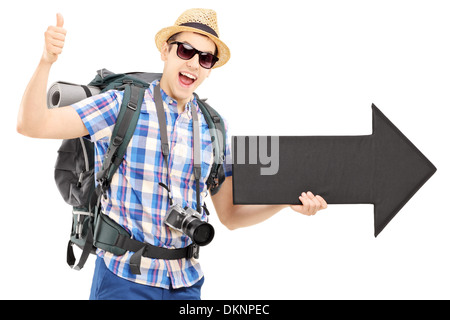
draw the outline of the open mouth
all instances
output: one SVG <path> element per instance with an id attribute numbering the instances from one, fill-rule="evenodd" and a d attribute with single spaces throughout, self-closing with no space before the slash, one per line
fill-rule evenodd
<path id="1" fill-rule="evenodd" d="M 189 73 L 185 72 L 180 72 L 179 75 L 179 79 L 181 84 L 185 86 L 189 86 L 193 84 L 197 79 L 197 77 Z"/>

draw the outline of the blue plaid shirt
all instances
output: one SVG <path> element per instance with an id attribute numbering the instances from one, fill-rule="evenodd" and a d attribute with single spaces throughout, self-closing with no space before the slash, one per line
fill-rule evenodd
<path id="1" fill-rule="evenodd" d="M 168 179 L 166 166 L 162 155 L 158 120 L 153 95 L 154 88 L 159 81 L 154 81 L 146 91 L 136 130 L 129 144 L 123 161 L 112 180 L 107 199 L 102 202 L 104 213 L 121 225 L 137 240 L 156 246 L 167 248 L 182 248 L 191 244 L 190 238 L 180 232 L 167 227 L 163 222 L 169 207 L 168 192 L 160 186 L 159 182 L 167 183 Z M 169 165 L 172 196 L 175 203 L 196 209 L 196 187 L 193 172 L 193 145 L 191 108 L 196 107 L 199 115 L 202 155 L 202 177 L 200 181 L 201 199 L 202 203 L 208 193 L 206 183 L 213 161 L 211 138 L 207 124 L 195 98 L 188 103 L 183 113 L 178 114 L 177 103 L 161 90 L 166 117 L 170 146 Z M 120 277 L 142 284 L 166 288 L 190 287 L 203 277 L 203 273 L 196 259 L 165 260 L 142 258 L 141 267 L 141 275 L 132 274 L 129 267 L 129 259 L 133 253 L 128 252 L 122 256 L 116 256 L 106 251 L 98 250 L 98 255 L 103 257 L 108 269 Z M 95 143 L 96 173 L 101 168 L 102 160 L 108 148 L 109 143 L 123 97 L 123 92 L 113 90 L 84 100 L 71 106 L 78 112 L 90 135 L 90 139 Z M 231 163 L 225 165 L 225 176 L 231 176 Z M 230 155 L 230 144 L 226 138 L 226 155 Z M 207 220 L 204 212 L 202 219 Z"/>

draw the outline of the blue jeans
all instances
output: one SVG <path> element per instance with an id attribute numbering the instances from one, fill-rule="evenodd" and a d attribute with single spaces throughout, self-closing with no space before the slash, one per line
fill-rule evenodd
<path id="1" fill-rule="evenodd" d="M 171 288 L 167 289 L 140 284 L 118 277 L 107 268 L 102 258 L 97 258 L 91 290 L 90 296 L 90 300 L 200 300 L 202 286 L 204 281 L 204 277 L 194 285 L 190 287 L 175 289 Z"/>

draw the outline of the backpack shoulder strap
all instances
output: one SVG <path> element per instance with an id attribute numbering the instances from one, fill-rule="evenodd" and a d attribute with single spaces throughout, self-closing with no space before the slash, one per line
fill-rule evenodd
<path id="1" fill-rule="evenodd" d="M 199 98 L 197 94 L 194 93 L 195 97 L 208 125 L 213 146 L 214 162 L 212 166 L 210 175 L 208 178 L 207 183 L 212 195 L 215 195 L 219 190 L 221 185 L 225 179 L 225 176 L 223 167 L 225 144 L 226 131 L 223 119 L 217 111 L 209 105 L 206 101 Z"/>
<path id="2" fill-rule="evenodd" d="M 111 138 L 110 145 L 105 155 L 102 167 L 97 174 L 97 180 L 101 186 L 101 191 L 106 198 L 106 191 L 109 187 L 112 178 L 122 161 L 129 143 L 133 135 L 136 128 L 145 91 L 145 86 L 128 81 L 124 85 L 124 94 L 122 103 Z"/>

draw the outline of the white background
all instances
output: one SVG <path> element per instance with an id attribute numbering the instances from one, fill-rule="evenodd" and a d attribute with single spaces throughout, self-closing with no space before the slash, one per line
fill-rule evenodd
<path id="1" fill-rule="evenodd" d="M 15 0 L 0 10 L 1 52 L 1 166 L 0 299 L 88 299 L 94 260 L 93 255 L 82 272 L 71 271 L 65 262 L 71 219 L 70 208 L 62 201 L 53 180 L 53 166 L 60 141 L 30 139 L 16 133 L 16 117 L 22 94 L 41 56 L 46 26 L 56 23 L 56 12 L 62 12 L 68 32 L 64 52 L 51 71 L 49 84 L 59 80 L 87 84 L 94 76 L 96 70 L 105 67 L 115 72 L 140 71 L 161 71 L 163 66 L 154 43 L 154 36 L 161 28 L 171 25 L 184 10 L 193 7 L 210 7 L 218 12 L 221 37 L 231 49 L 232 57 L 227 65 L 214 71 L 198 92 L 227 118 L 234 135 L 356 135 L 371 134 L 371 103 L 375 104 L 437 167 L 438 171 L 403 208 L 378 237 L 373 237 L 373 205 L 333 205 L 313 217 L 305 217 L 287 208 L 263 224 L 230 232 L 220 224 L 209 200 L 216 237 L 212 244 L 202 250 L 201 259 L 206 278 L 202 293 L 203 299 L 450 299 L 450 218 L 448 204 L 450 169 L 449 153 L 450 5 L 445 1 L 153 1 L 27 1 Z"/>

